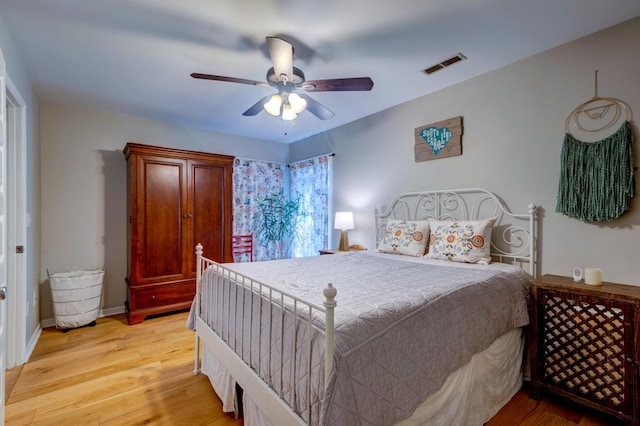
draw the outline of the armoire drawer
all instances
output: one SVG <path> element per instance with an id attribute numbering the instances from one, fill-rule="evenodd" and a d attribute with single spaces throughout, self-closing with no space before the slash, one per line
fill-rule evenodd
<path id="1" fill-rule="evenodd" d="M 169 305 L 192 301 L 195 295 L 195 283 L 191 283 L 171 284 L 165 284 L 140 288 L 130 288 L 131 303 L 137 309 L 141 309 Z"/>

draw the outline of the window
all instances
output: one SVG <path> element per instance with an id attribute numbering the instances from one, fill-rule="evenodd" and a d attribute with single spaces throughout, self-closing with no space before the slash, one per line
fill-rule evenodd
<path id="1" fill-rule="evenodd" d="M 328 248 L 329 224 L 329 203 L 331 199 L 332 177 L 332 155 L 324 155 L 314 158 L 290 164 L 290 193 L 292 197 L 300 196 L 305 215 L 299 224 L 299 237 L 294 240 L 291 249 L 291 257 L 300 257 L 317 255 L 319 250 Z"/>
<path id="2" fill-rule="evenodd" d="M 329 215 L 332 181 L 332 155 L 321 156 L 291 164 L 289 168 L 289 182 L 285 180 L 284 164 L 278 163 L 236 158 L 234 162 L 233 181 L 233 235 L 253 234 L 254 238 L 254 261 L 268 260 L 286 257 L 300 257 L 316 255 L 319 250 L 328 248 L 329 224 Z M 288 244 L 264 243 L 258 240 L 254 216 L 259 200 L 266 195 L 283 194 L 299 197 L 302 209 L 306 213 L 298 225 L 298 237 Z"/>

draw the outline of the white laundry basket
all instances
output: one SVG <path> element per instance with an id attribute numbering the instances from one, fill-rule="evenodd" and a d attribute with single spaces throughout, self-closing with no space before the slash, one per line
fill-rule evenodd
<path id="1" fill-rule="evenodd" d="M 52 274 L 49 277 L 56 326 L 60 328 L 65 332 L 70 329 L 89 325 L 94 326 L 100 312 L 104 274 L 104 270 L 87 270 L 85 271 L 75 271 Z"/>

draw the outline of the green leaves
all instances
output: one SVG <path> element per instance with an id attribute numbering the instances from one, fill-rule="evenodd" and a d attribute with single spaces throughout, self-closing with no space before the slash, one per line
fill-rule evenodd
<path id="1" fill-rule="evenodd" d="M 298 224 L 301 218 L 305 216 L 300 195 L 287 199 L 283 193 L 275 193 L 266 195 L 258 199 L 257 208 L 253 218 L 255 226 L 257 230 L 258 238 L 261 244 L 267 244 L 271 242 L 280 242 L 284 243 L 288 240 L 291 241 L 295 238 L 299 237 Z"/>

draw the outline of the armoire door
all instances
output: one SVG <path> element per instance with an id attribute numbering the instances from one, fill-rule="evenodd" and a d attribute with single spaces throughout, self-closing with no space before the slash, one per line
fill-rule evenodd
<path id="1" fill-rule="evenodd" d="M 175 281 L 187 278 L 186 263 L 183 258 L 186 248 L 186 244 L 183 225 L 188 222 L 186 206 L 186 190 L 187 162 L 183 160 L 140 155 L 138 161 L 137 172 L 136 218 L 131 225 L 137 227 L 133 235 L 138 239 L 133 256 L 132 265 L 135 269 L 132 278 L 132 284 L 147 284 L 157 282 Z"/>
<path id="2" fill-rule="evenodd" d="M 195 245 L 199 243 L 203 245 L 207 257 L 219 262 L 232 262 L 230 239 L 231 233 L 229 215 L 231 211 L 231 192 L 232 166 L 228 164 L 219 164 L 208 162 L 191 160 L 189 164 L 189 174 L 188 205 L 190 210 L 188 214 L 190 219 L 188 231 L 189 238 L 188 247 L 189 258 L 188 263 L 189 277 L 195 277 Z"/>

